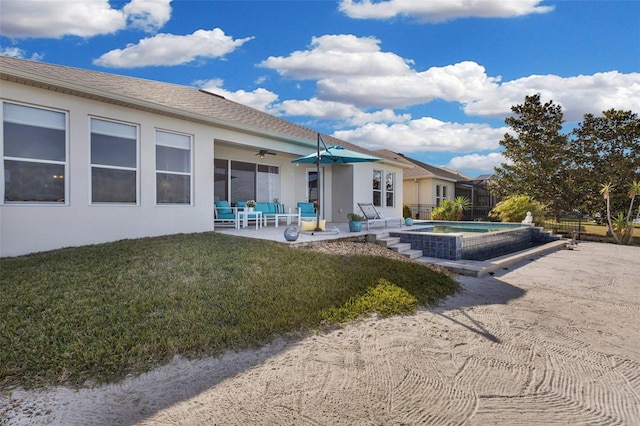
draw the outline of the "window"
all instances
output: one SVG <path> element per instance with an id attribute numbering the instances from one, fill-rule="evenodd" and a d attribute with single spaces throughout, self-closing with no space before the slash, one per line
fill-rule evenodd
<path id="1" fill-rule="evenodd" d="M 385 189 L 386 207 L 392 207 L 396 204 L 394 203 L 395 195 L 395 173 L 387 172 L 385 180 L 386 182 Z"/>
<path id="2" fill-rule="evenodd" d="M 374 206 L 380 207 L 382 202 L 382 171 L 378 170 L 373 170 L 373 202 Z"/>
<path id="3" fill-rule="evenodd" d="M 445 185 L 436 185 L 436 206 L 440 206 L 443 200 L 447 199 L 447 193 L 448 187 Z"/>
<path id="4" fill-rule="evenodd" d="M 192 175 L 191 177 L 192 160 L 191 151 L 192 141 L 190 136 L 162 131 L 156 130 L 156 200 L 157 204 L 191 204 L 191 187 Z"/>
<path id="5" fill-rule="evenodd" d="M 138 132 L 137 126 L 121 123 L 91 118 L 91 197 L 92 203 L 114 203 L 137 204 L 137 192 L 138 142 L 137 138 Z"/>
<path id="6" fill-rule="evenodd" d="M 279 199 L 279 170 L 277 166 L 271 166 L 260 164 L 257 165 L 258 170 L 257 179 L 257 194 L 256 201 L 261 202 L 270 202 L 276 199 Z"/>
<path id="7" fill-rule="evenodd" d="M 223 200 L 229 200 L 229 164 L 229 160 L 218 159 L 214 159 L 214 195 L 216 201 Z"/>
<path id="8" fill-rule="evenodd" d="M 236 161 L 231 161 L 231 202 L 251 200 L 256 200 L 256 164 Z"/>
<path id="9" fill-rule="evenodd" d="M 279 168 L 275 166 L 220 159 L 214 159 L 214 167 L 215 171 L 214 182 L 214 195 L 216 200 L 228 200 L 234 203 L 251 199 L 261 202 L 270 202 L 279 197 L 280 184 L 279 181 Z"/>
<path id="10" fill-rule="evenodd" d="M 4 202 L 43 202 L 64 203 L 66 199 L 67 151 L 67 120 L 66 113 L 51 110 L 8 103 L 3 103 Z"/>

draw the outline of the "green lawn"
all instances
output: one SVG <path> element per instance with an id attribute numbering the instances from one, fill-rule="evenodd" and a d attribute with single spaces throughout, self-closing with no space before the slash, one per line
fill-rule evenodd
<path id="1" fill-rule="evenodd" d="M 458 285 L 451 278 L 417 263 L 401 262 L 382 257 L 329 255 L 304 249 L 294 249 L 270 242 L 211 233 L 202 233 L 133 240 L 55 251 L 16 258 L 0 258 L 0 388 L 65 384 L 80 385 L 87 381 L 97 383 L 117 381 L 127 375 L 143 372 L 168 361 L 177 353 L 187 357 L 216 356 L 227 350 L 239 350 L 263 344 L 277 336 L 321 329 L 324 325 L 348 320 L 373 311 L 386 315 L 414 312 L 417 305 L 428 305 L 456 291 Z"/>

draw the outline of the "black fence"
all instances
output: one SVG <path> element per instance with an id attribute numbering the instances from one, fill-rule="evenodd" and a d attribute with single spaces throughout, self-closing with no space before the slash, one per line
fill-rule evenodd
<path id="1" fill-rule="evenodd" d="M 557 222 L 554 218 L 544 220 L 538 225 L 543 227 L 545 230 L 567 237 L 580 239 L 582 234 L 586 233 L 585 226 L 587 224 L 594 223 L 594 220 L 579 213 L 563 213 Z"/>

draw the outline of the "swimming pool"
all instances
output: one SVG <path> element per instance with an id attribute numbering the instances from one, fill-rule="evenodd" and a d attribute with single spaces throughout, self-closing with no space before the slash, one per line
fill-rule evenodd
<path id="1" fill-rule="evenodd" d="M 539 228 L 527 224 L 513 223 L 478 222 L 417 221 L 413 226 L 407 227 L 400 231 L 394 231 L 389 234 L 400 238 L 402 243 L 410 243 L 412 248 L 416 250 L 422 250 L 424 256 L 453 260 L 484 260 L 525 249 L 541 243 L 550 241 L 550 237 Z"/>

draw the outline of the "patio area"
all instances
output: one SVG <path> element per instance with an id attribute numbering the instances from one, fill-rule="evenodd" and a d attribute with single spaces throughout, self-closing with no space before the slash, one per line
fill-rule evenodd
<path id="1" fill-rule="evenodd" d="M 360 232 L 350 232 L 348 223 L 327 223 L 325 227 L 326 231 L 308 231 L 300 232 L 297 241 L 287 241 L 284 236 L 285 230 L 290 227 L 294 227 L 300 230 L 297 225 L 285 225 L 281 224 L 277 227 L 271 225 L 256 229 L 252 226 L 238 229 L 227 227 L 216 227 L 215 232 L 243 237 L 254 238 L 273 241 L 292 246 L 304 246 L 336 240 L 349 241 L 363 241 L 367 240 L 367 235 L 373 235 L 369 241 L 374 242 L 374 235 L 387 233 L 391 229 L 397 229 L 399 228 L 373 227 L 369 230 L 364 229 Z"/>
<path id="2" fill-rule="evenodd" d="M 283 226 L 267 226 L 257 229 L 251 226 L 239 229 L 233 228 L 217 228 L 215 232 L 242 237 L 254 238 L 268 240 L 295 247 L 301 247 L 335 241 L 346 241 L 375 243 L 377 238 L 387 236 L 390 231 L 407 228 L 404 225 L 400 228 L 396 227 L 378 226 L 372 227 L 368 230 L 364 229 L 360 232 L 350 232 L 348 223 L 326 223 L 326 231 L 312 232 L 300 232 L 297 240 L 292 242 L 287 241 L 284 236 L 284 231 L 290 226 L 301 229 L 295 225 Z M 566 248 L 570 243 L 566 240 L 559 240 L 542 245 L 532 247 L 522 251 L 497 257 L 483 261 L 465 260 L 450 260 L 431 257 L 421 257 L 415 260 L 421 262 L 445 268 L 457 274 L 478 277 L 494 273 L 507 268 L 524 260 L 530 260 Z"/>

